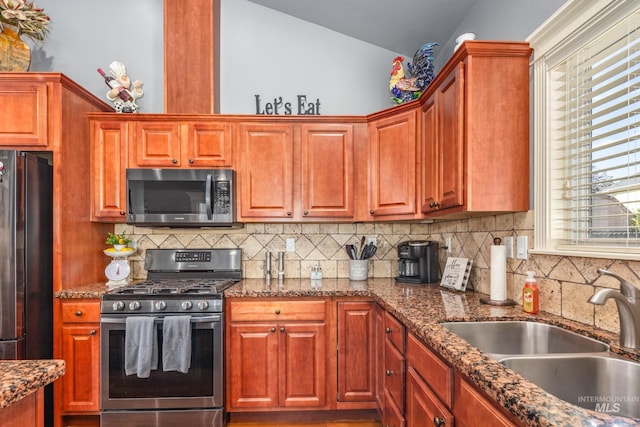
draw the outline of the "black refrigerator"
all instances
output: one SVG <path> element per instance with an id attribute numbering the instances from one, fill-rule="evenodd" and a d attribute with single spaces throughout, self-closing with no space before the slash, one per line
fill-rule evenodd
<path id="1" fill-rule="evenodd" d="M 0 359 L 51 359 L 53 355 L 53 237 L 52 233 L 53 221 L 53 169 L 48 160 L 34 153 L 28 153 L 12 150 L 0 150 Z M 45 418 L 48 426 L 52 419 L 52 385 L 45 388 Z"/>

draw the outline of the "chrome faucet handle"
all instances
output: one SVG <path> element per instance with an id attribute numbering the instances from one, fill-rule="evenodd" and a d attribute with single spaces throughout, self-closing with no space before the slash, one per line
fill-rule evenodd
<path id="1" fill-rule="evenodd" d="M 620 285 L 620 293 L 627 298 L 632 299 L 636 299 L 640 298 L 640 290 L 634 285 L 619 275 L 603 269 L 598 269 L 597 272 L 601 275 L 607 275 L 613 277 L 619 281 Z"/>

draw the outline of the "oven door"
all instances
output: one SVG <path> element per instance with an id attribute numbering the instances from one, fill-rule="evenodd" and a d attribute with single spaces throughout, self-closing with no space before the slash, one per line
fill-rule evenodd
<path id="1" fill-rule="evenodd" d="M 224 406 L 223 389 L 223 313 L 218 313 L 192 317 L 192 355 L 190 368 L 186 374 L 174 371 L 164 372 L 162 368 L 162 329 L 163 317 L 153 315 L 157 318 L 158 350 L 158 368 L 151 371 L 149 378 L 139 378 L 135 375 L 126 375 L 124 365 L 125 331 L 126 315 L 103 315 L 101 319 L 101 410 L 111 410 L 220 408 Z"/>

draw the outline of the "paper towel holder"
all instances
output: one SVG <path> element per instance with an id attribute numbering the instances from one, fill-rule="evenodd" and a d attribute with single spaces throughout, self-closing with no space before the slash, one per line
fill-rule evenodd
<path id="1" fill-rule="evenodd" d="M 481 297 L 480 300 L 481 303 L 490 305 L 499 306 L 512 306 L 516 304 L 517 303 L 513 300 L 509 299 L 503 300 L 493 300 L 489 297 Z M 499 237 L 495 237 L 493 241 L 494 245 L 499 245 L 501 244 L 501 240 Z"/>

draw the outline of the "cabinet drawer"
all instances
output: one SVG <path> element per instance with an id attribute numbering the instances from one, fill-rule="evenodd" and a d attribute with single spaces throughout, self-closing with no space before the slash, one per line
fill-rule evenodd
<path id="1" fill-rule="evenodd" d="M 451 427 L 455 425 L 453 416 L 449 410 L 439 400 L 419 376 L 413 368 L 408 368 L 407 373 L 407 394 L 406 398 L 407 402 L 406 419 L 409 425 L 420 425 L 425 420 L 433 420 L 433 425 L 438 425 L 441 427 Z"/>
<path id="2" fill-rule="evenodd" d="M 389 395 L 399 408 L 404 412 L 404 381 L 405 361 L 403 356 L 387 339 L 385 346 L 385 379 L 384 381 L 386 394 Z"/>
<path id="3" fill-rule="evenodd" d="M 506 416 L 502 414 L 502 410 L 497 407 L 497 404 L 493 403 L 484 396 L 457 374 L 456 375 L 455 400 L 456 404 L 454 409 L 457 425 L 473 427 L 514 427 L 522 424 L 513 422 Z"/>
<path id="4" fill-rule="evenodd" d="M 229 305 L 231 321 L 248 321 L 313 320 L 325 320 L 325 314 L 327 306 L 327 302 L 323 300 L 311 300 L 307 301 L 301 300 L 292 301 L 288 300 L 248 300 L 244 301 L 231 301 Z"/>
<path id="5" fill-rule="evenodd" d="M 452 403 L 453 373 L 453 369 L 432 352 L 414 335 L 410 334 L 407 340 L 407 359 L 408 367 L 413 367 L 417 373 L 430 387 L 447 406 L 451 409 Z"/>
<path id="6" fill-rule="evenodd" d="M 86 302 L 66 301 L 62 303 L 62 321 L 65 323 L 94 323 L 100 321 L 100 302 Z"/>
<path id="7" fill-rule="evenodd" d="M 401 410 L 400 410 L 389 396 L 390 395 L 386 394 L 385 401 L 385 406 L 383 420 L 383 425 L 386 427 L 405 427 L 406 423 Z"/>
<path id="8" fill-rule="evenodd" d="M 404 355 L 405 353 L 405 326 L 392 315 L 385 311 L 385 334 L 388 340 L 390 340 L 399 352 Z"/>

